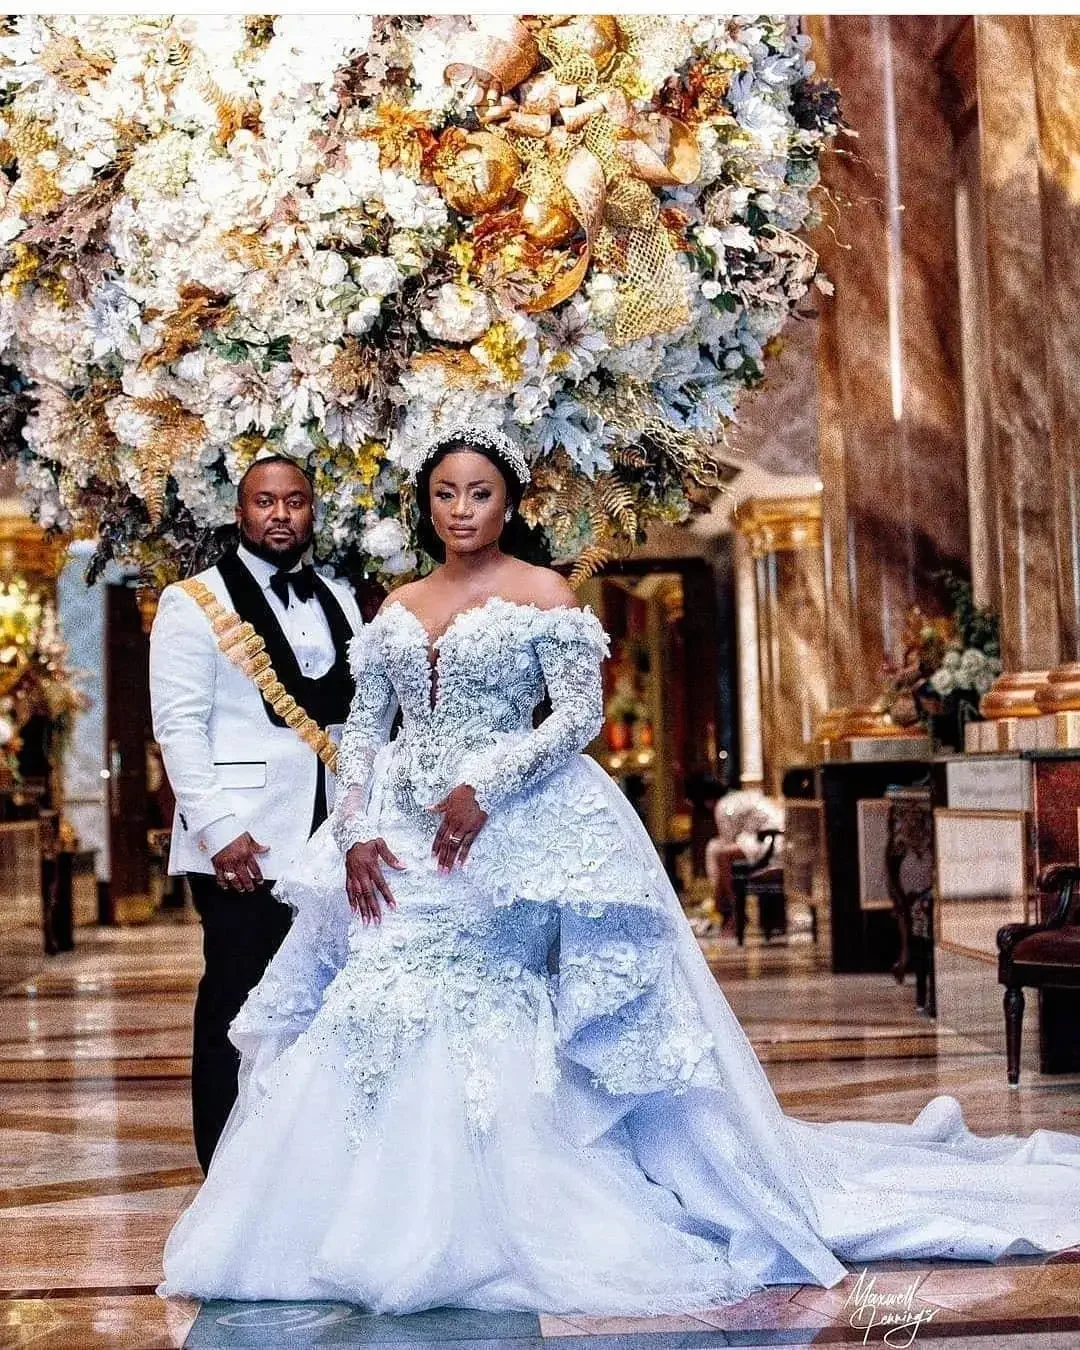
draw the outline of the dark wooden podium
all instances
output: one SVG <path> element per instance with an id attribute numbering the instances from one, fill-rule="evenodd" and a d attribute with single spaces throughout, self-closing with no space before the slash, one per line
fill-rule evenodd
<path id="1" fill-rule="evenodd" d="M 858 803 L 870 799 L 884 801 L 889 787 L 913 787 L 927 782 L 929 767 L 927 760 L 840 761 L 790 767 L 782 781 L 786 807 L 785 864 L 788 892 L 797 899 L 815 897 L 827 917 L 828 938 L 822 949 L 829 952 L 833 973 L 890 971 L 898 958 L 900 944 L 896 918 L 891 907 L 865 908 L 860 893 Z"/>

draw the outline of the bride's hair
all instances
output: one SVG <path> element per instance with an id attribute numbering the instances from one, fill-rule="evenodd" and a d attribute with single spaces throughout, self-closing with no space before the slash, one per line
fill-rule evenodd
<path id="1" fill-rule="evenodd" d="M 434 526 L 430 504 L 430 481 L 435 468 L 450 454 L 466 451 L 481 454 L 499 470 L 505 484 L 507 501 L 514 511 L 511 518 L 504 526 L 499 538 L 499 546 L 502 551 L 530 562 L 546 565 L 551 563 L 551 552 L 543 530 L 528 525 L 522 517 L 519 508 L 525 487 L 504 459 L 496 450 L 462 439 L 448 442 L 427 459 L 417 474 L 415 488 L 419 517 L 416 529 L 417 543 L 436 562 L 445 562 L 445 547 Z"/>

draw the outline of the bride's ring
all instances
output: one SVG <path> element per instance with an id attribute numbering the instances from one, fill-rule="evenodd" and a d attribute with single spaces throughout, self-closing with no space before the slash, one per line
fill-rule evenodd
<path id="1" fill-rule="evenodd" d="M 236 879 L 237 875 L 234 871 L 227 871 L 223 873 L 223 878 L 227 881 L 232 881 Z"/>
<path id="2" fill-rule="evenodd" d="M 461 842 L 462 836 L 458 835 L 450 835 L 449 838 L 451 843 L 457 843 Z"/>

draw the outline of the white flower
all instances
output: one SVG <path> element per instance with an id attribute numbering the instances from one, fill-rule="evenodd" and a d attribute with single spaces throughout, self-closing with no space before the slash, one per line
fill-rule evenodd
<path id="1" fill-rule="evenodd" d="M 360 336 L 367 332 L 374 324 L 377 319 L 381 309 L 381 302 L 377 297 L 365 296 L 358 300 L 355 307 L 350 310 L 346 319 L 346 331 L 353 336 Z"/>
<path id="2" fill-rule="evenodd" d="M 754 236 L 745 225 L 732 224 L 720 231 L 720 241 L 726 248 L 750 251 L 756 251 L 758 246 Z"/>
<path id="3" fill-rule="evenodd" d="M 349 274 L 348 262 L 342 255 L 334 252 L 317 252 L 311 263 L 311 272 L 317 283 L 325 288 L 329 288 L 340 284 Z"/>
<path id="4" fill-rule="evenodd" d="M 713 300 L 723 292 L 723 286 L 715 280 L 709 279 L 702 281 L 700 288 L 702 296 L 707 300 Z"/>
<path id="5" fill-rule="evenodd" d="M 436 291 L 431 305 L 421 311 L 420 322 L 426 332 L 441 340 L 464 343 L 474 341 L 485 333 L 492 323 L 493 313 L 489 300 L 483 293 L 470 287 L 446 282 Z"/>
<path id="6" fill-rule="evenodd" d="M 365 520 L 365 526 L 360 537 L 360 547 L 370 555 L 381 558 L 389 558 L 403 551 L 407 547 L 408 540 L 404 530 L 399 521 L 395 517 L 375 518 L 368 516 Z"/>
<path id="7" fill-rule="evenodd" d="M 402 282 L 402 274 L 396 262 L 391 257 L 371 256 L 361 260 L 355 269 L 354 275 L 357 282 L 369 295 L 382 298 L 392 294 L 399 290 Z"/>
<path id="8" fill-rule="evenodd" d="M 418 235 L 409 231 L 397 231 L 391 236 L 388 247 L 389 253 L 402 271 L 409 274 L 419 272 L 425 266 L 425 257 Z"/>
<path id="9" fill-rule="evenodd" d="M 448 223 L 447 208 L 438 190 L 432 186 L 419 184 L 407 175 L 388 169 L 382 174 L 383 198 L 386 210 L 396 225 L 404 228 L 419 229 L 440 229 Z"/>
<path id="10" fill-rule="evenodd" d="M 787 139 L 790 126 L 787 114 L 760 96 L 754 94 L 737 106 L 736 112 L 740 125 L 747 131 L 752 133 L 767 147 L 783 144 Z"/>
<path id="11" fill-rule="evenodd" d="M 324 173 L 312 189 L 311 196 L 313 202 L 320 214 L 329 215 L 354 204 L 357 198 L 344 178 L 332 173 Z"/>
<path id="12" fill-rule="evenodd" d="M 10 215 L 0 218 L 0 244 L 7 244 L 16 238 L 27 226 L 27 221 L 16 215 Z"/>
<path id="13" fill-rule="evenodd" d="M 418 564 L 417 554 L 412 550 L 402 549 L 382 559 L 381 570 L 391 576 L 404 574 L 414 570 Z"/>
<path id="14" fill-rule="evenodd" d="M 592 303 L 579 293 L 547 318 L 544 328 L 555 346 L 550 365 L 562 379 L 579 383 L 594 371 L 601 356 L 610 346 L 608 336 L 594 323 Z"/>
<path id="15" fill-rule="evenodd" d="M 379 167 L 379 154 L 377 145 L 371 140 L 352 141 L 346 149 L 346 167 L 343 173 L 343 178 L 355 200 L 361 202 L 381 196 L 383 183 Z"/>
<path id="16" fill-rule="evenodd" d="M 586 282 L 593 318 L 603 326 L 613 318 L 618 302 L 618 296 L 616 280 L 610 273 L 597 272 Z"/>

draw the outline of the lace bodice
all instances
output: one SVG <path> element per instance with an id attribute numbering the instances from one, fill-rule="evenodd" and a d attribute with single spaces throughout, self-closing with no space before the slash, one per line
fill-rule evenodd
<path id="1" fill-rule="evenodd" d="M 338 796 L 332 829 L 341 850 L 376 836 L 369 791 L 377 755 L 389 755 L 384 789 L 393 792 L 396 806 L 433 834 L 439 821 L 425 809 L 460 783 L 470 783 L 481 808 L 489 814 L 510 796 L 533 786 L 589 743 L 602 725 L 601 663 L 610 645 L 594 612 L 563 606 L 546 609 L 493 596 L 483 604 L 461 611 L 434 643 L 435 663 L 430 661 L 428 634 L 422 622 L 403 603 L 391 602 L 353 640 L 349 651 L 357 690 L 340 745 Z M 551 699 L 552 713 L 535 729 L 532 716 L 546 689 Z M 387 739 L 399 705 L 403 723 L 392 743 Z"/>

